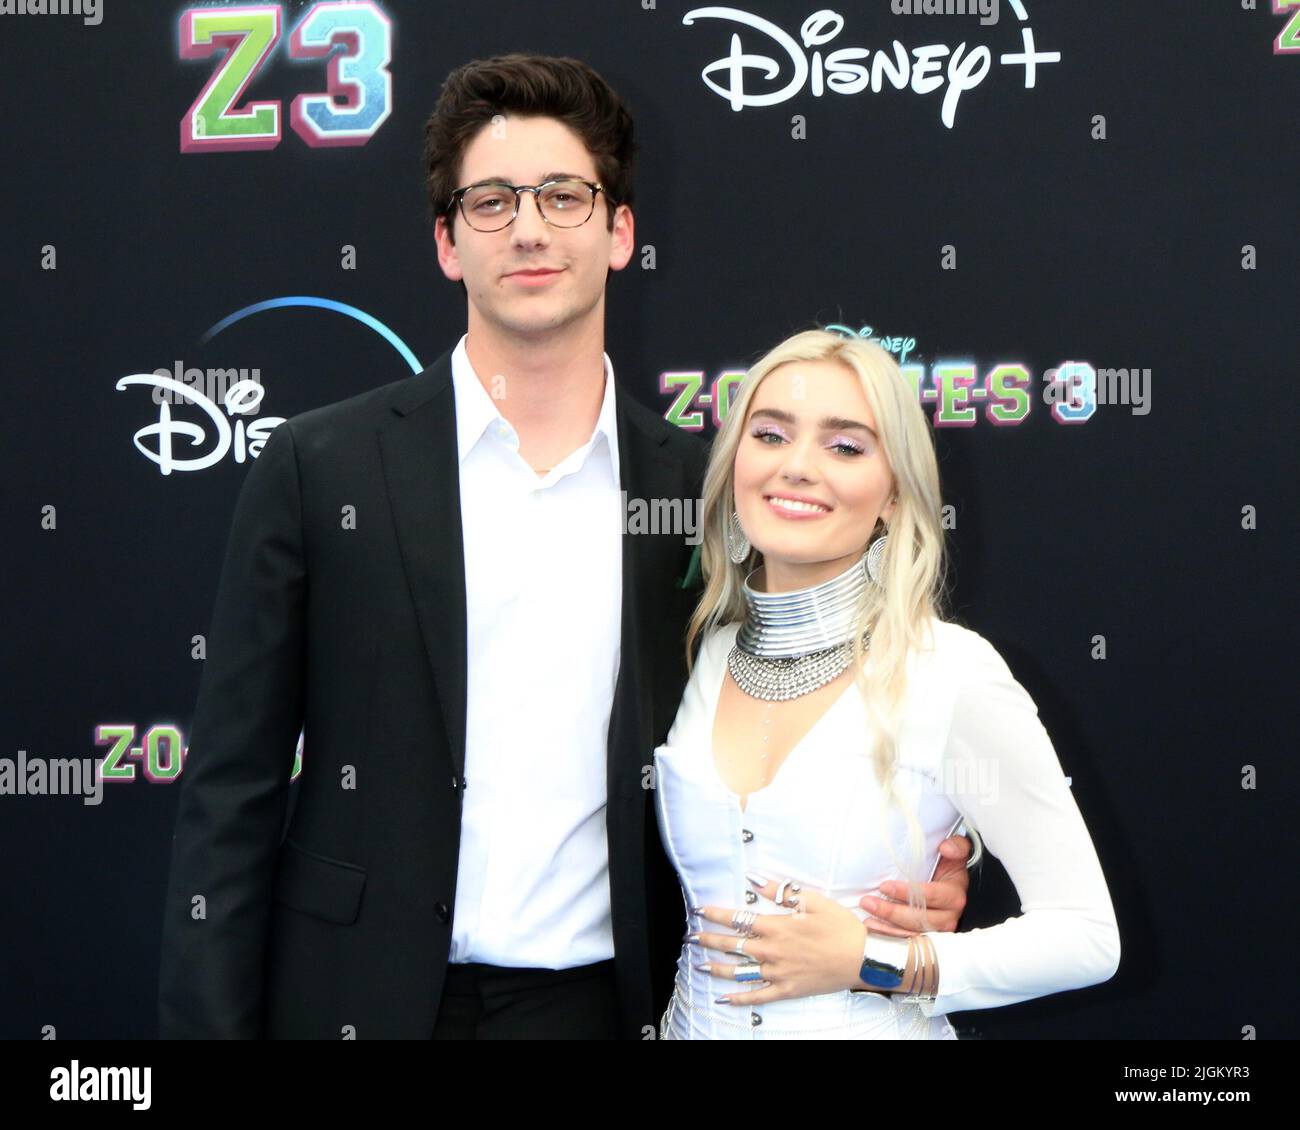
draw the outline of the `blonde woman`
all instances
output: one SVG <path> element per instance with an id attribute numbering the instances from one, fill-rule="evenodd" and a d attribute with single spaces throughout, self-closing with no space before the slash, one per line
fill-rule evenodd
<path id="1" fill-rule="evenodd" d="M 937 461 L 927 420 L 893 358 L 875 344 L 812 329 L 770 350 L 746 375 L 714 444 L 704 487 L 702 564 L 707 585 L 687 631 L 687 661 L 701 644 L 674 726 L 655 754 L 657 819 L 688 904 L 689 926 L 660 1034 L 664 1038 L 956 1039 L 948 1013 L 997 1006 L 1106 981 L 1117 969 L 1120 948 L 1113 906 L 1095 849 L 1033 702 L 988 640 L 938 616 L 944 570 Z M 925 912 L 919 888 L 937 864 L 937 846 L 963 818 L 1005 866 L 1021 898 L 1022 914 L 986 930 L 893 937 L 871 928 L 858 901 L 892 878 L 908 882 L 909 904 Z"/>

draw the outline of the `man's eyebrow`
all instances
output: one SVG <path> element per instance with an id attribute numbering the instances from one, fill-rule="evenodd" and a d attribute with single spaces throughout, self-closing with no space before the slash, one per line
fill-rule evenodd
<path id="1" fill-rule="evenodd" d="M 819 422 L 819 427 L 825 430 L 841 430 L 851 428 L 856 428 L 864 430 L 871 434 L 873 438 L 878 438 L 875 430 L 860 422 L 845 417 L 823 417 Z M 770 408 L 755 409 L 750 417 L 767 416 L 792 425 L 797 422 L 793 415 L 782 410 Z"/>
<path id="2" fill-rule="evenodd" d="M 543 175 L 538 183 L 543 183 L 551 180 L 568 179 L 591 180 L 586 174 L 560 171 L 553 171 Z M 499 174 L 491 174 L 470 182 L 472 184 L 487 182 L 495 182 L 505 184 L 514 184 L 509 178 Z"/>

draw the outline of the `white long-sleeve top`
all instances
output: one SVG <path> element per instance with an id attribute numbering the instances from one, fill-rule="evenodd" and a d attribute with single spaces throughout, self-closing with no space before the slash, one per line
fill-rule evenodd
<path id="1" fill-rule="evenodd" d="M 687 942 L 679 958 L 676 986 L 660 1028 L 664 1038 L 956 1038 L 946 1013 L 993 1007 L 1106 981 L 1118 967 L 1120 948 L 1115 914 L 1096 851 L 1034 703 L 993 646 L 976 631 L 934 619 L 931 647 L 911 655 L 899 746 L 898 788 L 917 814 L 925 842 L 924 879 L 938 863 L 938 846 L 962 817 L 981 832 L 986 850 L 1002 862 L 1018 892 L 1023 912 L 996 926 L 959 933 L 930 932 L 940 967 L 939 994 L 931 1004 L 903 1004 L 884 994 L 841 992 L 745 1007 L 713 1004 L 714 998 L 745 987 L 695 970 L 695 963 L 739 960 Z M 730 929 L 688 914 L 691 906 L 746 908 L 765 915 L 791 912 L 752 892 L 745 873 L 792 880 L 835 899 L 867 920 L 858 900 L 886 880 L 902 878 L 881 833 L 886 827 L 900 862 L 909 859 L 906 823 L 894 805 L 886 810 L 870 759 L 870 729 L 860 694 L 852 681 L 789 754 L 767 786 L 748 795 L 744 811 L 713 766 L 712 733 L 727 661 L 740 624 L 715 629 L 706 638 L 666 743 L 656 750 L 656 803 L 661 834 L 682 886 L 691 931 L 730 933 Z"/>

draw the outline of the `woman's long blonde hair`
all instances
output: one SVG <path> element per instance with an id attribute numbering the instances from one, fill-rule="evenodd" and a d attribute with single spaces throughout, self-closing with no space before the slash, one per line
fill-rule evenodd
<path id="1" fill-rule="evenodd" d="M 898 867 L 907 877 L 910 906 L 926 908 L 917 885 L 922 881 L 923 837 L 917 817 L 895 789 L 899 729 L 910 652 L 928 646 L 930 619 L 938 617 L 945 595 L 946 565 L 938 468 L 931 428 L 912 388 L 891 355 L 873 342 L 818 329 L 796 333 L 768 352 L 746 372 L 713 443 L 703 491 L 701 561 L 705 587 L 686 634 L 687 668 L 692 667 L 695 639 L 713 628 L 745 620 L 746 608 L 741 587 L 747 575 L 761 563 L 761 553 L 752 548 L 744 563 L 734 565 L 725 550 L 724 529 L 734 509 L 734 464 L 752 399 L 764 379 L 780 366 L 792 362 L 836 361 L 856 374 L 872 412 L 879 441 L 892 472 L 897 502 L 888 526 L 881 520 L 863 534 L 862 551 L 888 528 L 878 585 L 868 584 L 857 610 L 852 668 L 869 717 L 873 765 L 886 803 L 896 803 L 907 822 L 911 854 L 910 865 Z M 898 866 L 887 823 L 882 819 L 887 847 Z"/>

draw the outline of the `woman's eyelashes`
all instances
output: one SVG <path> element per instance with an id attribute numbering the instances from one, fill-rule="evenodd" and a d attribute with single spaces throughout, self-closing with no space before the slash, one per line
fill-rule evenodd
<path id="1" fill-rule="evenodd" d="M 833 438 L 827 446 L 849 456 L 855 456 L 864 454 L 866 449 L 862 444 L 846 436 L 840 435 Z M 755 427 L 751 434 L 762 443 L 769 446 L 775 445 L 766 442 L 768 437 L 772 437 L 781 442 L 788 442 L 788 436 L 778 427 L 768 424 L 762 424 Z"/>
<path id="2" fill-rule="evenodd" d="M 765 437 L 775 437 L 782 440 L 786 440 L 787 438 L 782 430 L 773 425 L 760 425 L 755 427 L 751 434 L 760 441 L 764 441 Z"/>

